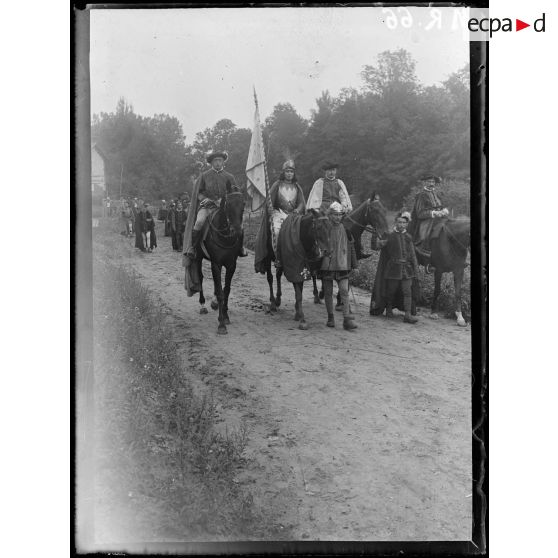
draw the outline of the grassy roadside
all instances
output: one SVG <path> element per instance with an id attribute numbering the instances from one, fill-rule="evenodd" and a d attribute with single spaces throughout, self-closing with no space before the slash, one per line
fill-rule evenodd
<path id="1" fill-rule="evenodd" d="M 258 510 L 249 491 L 234 479 L 244 463 L 243 456 L 247 438 L 245 428 L 222 435 L 214 427 L 214 407 L 212 401 L 195 396 L 189 384 L 186 369 L 172 341 L 173 334 L 149 292 L 130 271 L 97 256 L 94 263 L 94 339 L 95 361 L 95 460 L 96 482 L 95 521 L 96 539 L 103 543 L 131 541 L 184 540 L 241 540 L 273 537 L 273 523 L 270 510 Z"/>

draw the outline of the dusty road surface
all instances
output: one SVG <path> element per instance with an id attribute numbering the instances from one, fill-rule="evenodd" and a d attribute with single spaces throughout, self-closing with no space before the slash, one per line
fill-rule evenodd
<path id="1" fill-rule="evenodd" d="M 470 540 L 472 519 L 471 436 L 471 355 L 470 326 L 460 328 L 450 320 L 431 321 L 424 313 L 416 326 L 368 315 L 369 294 L 355 289 L 353 307 L 359 328 L 352 333 L 342 330 L 340 313 L 336 329 L 327 328 L 325 306 L 313 304 L 308 282 L 305 286 L 305 311 L 309 329 L 301 332 L 294 321 L 294 292 L 291 284 L 284 282 L 282 307 L 277 315 L 266 313 L 262 303 L 269 301 L 266 277 L 253 272 L 253 257 L 239 259 L 231 294 L 229 335 L 217 336 L 217 314 L 200 315 L 197 297 L 188 298 L 184 289 L 180 254 L 172 251 L 158 224 L 159 247 L 151 254 L 143 254 L 133 248 L 133 240 L 118 237 L 112 258 L 132 267 L 167 309 L 185 358 L 192 366 L 193 381 L 200 390 L 210 391 L 218 402 L 220 426 L 231 430 L 245 422 L 249 430 L 246 470 L 239 471 L 237 482 L 249 484 L 260 504 L 273 507 L 297 540 Z M 206 266 L 206 298 L 213 292 L 211 273 Z"/>

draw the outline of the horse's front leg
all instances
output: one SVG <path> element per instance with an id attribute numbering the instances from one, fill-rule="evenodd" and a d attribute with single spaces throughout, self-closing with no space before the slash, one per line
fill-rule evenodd
<path id="1" fill-rule="evenodd" d="M 213 277 L 215 293 L 216 297 L 217 297 L 219 314 L 218 317 L 219 324 L 217 334 L 226 334 L 227 332 L 226 325 L 224 320 L 223 309 L 223 293 L 221 281 L 221 266 L 217 264 L 212 262 L 211 267 Z"/>
<path id="2" fill-rule="evenodd" d="M 308 328 L 302 307 L 302 298 L 303 288 L 304 282 L 300 282 L 298 283 L 294 283 L 295 295 L 295 320 L 299 320 L 299 329 L 304 330 Z"/>
<path id="3" fill-rule="evenodd" d="M 200 285 L 199 300 L 200 308 L 199 313 L 203 315 L 209 313 L 205 305 L 206 300 L 204 296 L 203 289 L 203 283 L 202 262 L 202 258 L 197 261 L 199 280 L 200 278 Z"/>
<path id="4" fill-rule="evenodd" d="M 283 272 L 281 268 L 279 268 L 276 273 L 276 278 L 277 290 L 275 298 L 276 307 L 278 308 L 281 304 L 281 298 L 282 294 L 281 285 L 281 278 L 283 274 Z"/>
<path id="5" fill-rule="evenodd" d="M 273 275 L 271 267 L 271 260 L 266 265 L 266 272 L 267 278 L 270 294 L 270 312 L 277 312 L 277 306 L 273 291 Z"/>
<path id="6" fill-rule="evenodd" d="M 454 277 L 455 301 L 455 312 L 457 319 L 457 325 L 462 327 L 467 326 L 462 314 L 462 307 L 461 292 L 464 273 L 464 268 L 462 267 L 453 271 Z"/>
<path id="7" fill-rule="evenodd" d="M 322 302 L 321 301 L 317 287 L 317 283 L 316 274 L 312 274 L 313 290 L 314 302 L 315 304 L 319 304 Z"/>
<path id="8" fill-rule="evenodd" d="M 441 289 L 441 285 L 442 273 L 437 267 L 434 274 L 434 278 L 435 284 L 430 317 L 433 319 L 439 319 L 438 312 L 438 300 Z"/>
<path id="9" fill-rule="evenodd" d="M 225 325 L 229 325 L 230 321 L 228 313 L 228 303 L 231 287 L 232 278 L 235 272 L 236 268 L 236 261 L 233 261 L 232 265 L 226 268 L 225 281 L 224 293 L 223 300 L 223 309 L 222 311 Z"/>

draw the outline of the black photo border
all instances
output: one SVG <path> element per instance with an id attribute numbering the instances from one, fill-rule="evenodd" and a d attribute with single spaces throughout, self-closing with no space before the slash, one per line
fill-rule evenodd
<path id="1" fill-rule="evenodd" d="M 109 1 L 101 3 L 72 2 L 71 7 L 71 83 L 72 90 L 71 123 L 72 145 L 71 151 L 72 179 L 71 183 L 72 285 L 71 295 L 72 325 L 72 365 L 71 395 L 73 456 L 71 503 L 73 514 L 71 529 L 71 551 L 77 554 L 104 555 L 111 553 L 130 555 L 162 555 L 167 554 L 202 555 L 359 555 L 382 556 L 462 556 L 485 554 L 488 549 L 487 515 L 488 495 L 488 306 L 488 211 L 488 42 L 470 42 L 471 174 L 471 250 L 472 426 L 472 476 L 473 520 L 471 541 L 261 541 L 173 543 L 123 543 L 115 548 L 94 550 L 93 499 L 93 408 L 92 245 L 90 179 L 91 173 L 90 150 L 91 145 L 89 59 L 89 9 L 237 8 L 296 7 L 376 7 L 395 6 L 488 8 L 488 2 L 393 2 L 371 3 L 195 3 L 141 2 L 126 3 Z M 78 469 L 80 481 L 79 490 L 76 482 Z"/>

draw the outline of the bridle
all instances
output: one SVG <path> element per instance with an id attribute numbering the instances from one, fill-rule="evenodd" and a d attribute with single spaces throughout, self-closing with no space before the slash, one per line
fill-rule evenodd
<path id="1" fill-rule="evenodd" d="M 229 219 L 226 210 L 228 201 L 230 197 L 234 196 L 243 195 L 242 192 L 235 191 L 225 194 L 225 203 L 223 208 L 219 207 L 217 212 L 214 214 L 214 218 L 220 211 L 224 213 L 226 221 L 226 223 L 224 227 L 220 229 L 213 225 L 213 218 L 209 220 L 209 226 L 211 230 L 220 236 L 224 238 L 231 238 L 238 235 L 231 227 Z"/>
<path id="2" fill-rule="evenodd" d="M 314 239 L 313 242 L 314 253 L 316 253 L 319 255 L 315 258 L 306 257 L 307 261 L 312 263 L 320 261 L 324 257 L 325 253 L 320 247 L 317 238 L 318 238 L 317 221 L 328 221 L 328 217 L 323 215 L 316 217 L 312 216 L 312 226 L 311 224 Z"/>
<path id="3" fill-rule="evenodd" d="M 377 231 L 375 226 L 369 224 L 368 222 L 369 212 L 371 208 L 371 201 L 367 199 L 366 209 L 364 217 L 364 225 L 358 222 L 351 217 L 350 214 L 347 214 L 346 217 L 350 222 L 356 225 L 363 230 L 377 235 Z"/>

